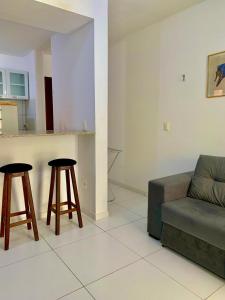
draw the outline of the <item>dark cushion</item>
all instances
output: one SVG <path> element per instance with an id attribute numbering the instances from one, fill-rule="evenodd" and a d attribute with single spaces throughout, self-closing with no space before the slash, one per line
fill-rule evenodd
<path id="1" fill-rule="evenodd" d="M 78 163 L 74 160 L 72 159 L 68 159 L 62 158 L 64 159 L 56 159 L 49 162 L 48 165 L 52 167 L 62 167 L 73 166 L 77 164 Z"/>
<path id="2" fill-rule="evenodd" d="M 10 174 L 14 173 L 18 173 L 27 172 L 31 170 L 32 170 L 32 166 L 28 164 L 22 163 L 15 163 L 13 164 L 9 164 L 1 167 L 0 170 L 1 173 L 10 173 Z"/>
<path id="3" fill-rule="evenodd" d="M 198 238 L 221 249 L 225 250 L 225 209 L 207 202 L 187 197 L 187 198 L 182 199 L 169 202 L 162 205 L 162 220 L 163 222 Z"/>
<path id="4" fill-rule="evenodd" d="M 207 156 L 201 155 L 198 161 L 192 182 L 190 188 L 188 195 L 190 197 L 206 201 L 220 206 L 225 207 L 225 158 L 223 157 Z"/>

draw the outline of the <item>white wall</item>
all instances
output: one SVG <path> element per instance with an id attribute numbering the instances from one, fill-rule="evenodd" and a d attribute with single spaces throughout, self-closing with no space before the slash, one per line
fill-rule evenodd
<path id="1" fill-rule="evenodd" d="M 39 131 L 45 131 L 46 129 L 46 123 L 45 102 L 45 96 L 44 75 L 44 67 L 43 52 L 40 50 L 35 50 L 34 53 L 35 66 L 36 86 L 37 101 L 36 102 L 36 130 Z"/>
<path id="2" fill-rule="evenodd" d="M 145 192 L 147 191 L 147 183 L 149 179 L 194 169 L 197 158 L 201 153 L 225 156 L 224 128 L 225 124 L 225 98 L 210 100 L 206 98 L 207 56 L 212 53 L 225 50 L 225 20 L 223 16 L 225 9 L 225 2 L 221 0 L 209 0 L 204 2 L 145 29 L 130 35 L 110 48 L 110 83 L 109 108 L 109 140 L 111 146 L 121 147 L 124 152 L 111 175 L 111 179 Z M 163 131 L 163 121 L 171 121 L 172 128 L 171 132 Z M 181 74 L 186 74 L 187 80 L 184 84 L 181 80 Z M 118 135 L 118 131 L 123 133 Z"/>
<path id="3" fill-rule="evenodd" d="M 125 142 L 126 132 L 125 130 L 126 122 L 125 118 L 126 112 L 127 97 L 126 96 L 126 84 L 127 72 L 126 68 L 127 64 L 126 57 L 127 49 L 127 45 L 125 40 L 121 41 L 123 42 L 117 44 L 109 49 L 109 105 L 108 110 L 109 112 L 108 117 L 109 147 L 119 149 L 125 149 Z M 125 154 L 123 151 L 120 156 L 110 174 L 113 174 L 118 181 L 123 182 L 125 175 L 126 170 L 125 165 Z M 109 153 L 108 161 L 110 165 L 115 157 L 113 153 Z"/>
<path id="4" fill-rule="evenodd" d="M 213 53 L 225 50 L 225 20 L 223 16 L 225 9 L 225 2 L 222 0 L 210 0 L 171 18 L 162 23 L 161 34 L 161 56 L 160 95 L 159 101 L 160 106 L 159 127 L 164 120 L 171 120 L 173 129 L 170 134 L 166 134 L 159 129 L 159 174 L 163 173 L 167 174 L 194 168 L 199 153 L 219 155 L 225 156 L 225 146 L 223 129 L 225 126 L 225 97 L 212 100 L 206 99 L 207 56 Z M 180 76 L 183 72 L 187 74 L 187 82 L 183 84 L 180 80 Z M 182 30 L 178 30 L 179 26 Z"/>
<path id="5" fill-rule="evenodd" d="M 52 58 L 51 54 L 49 54 L 43 53 L 43 69 L 44 77 L 52 77 Z"/>
<path id="6" fill-rule="evenodd" d="M 95 190 L 93 194 L 94 210 L 92 215 L 96 218 L 100 218 L 107 215 L 108 210 L 107 205 L 107 148 L 108 144 L 107 133 L 108 128 L 107 124 L 108 117 L 107 113 L 108 105 L 108 0 L 43 0 L 39 1 L 42 2 L 83 15 L 93 18 L 94 26 L 94 88 L 95 129 L 95 137 L 93 149 L 93 157 L 92 162 L 94 165 L 94 169 L 93 173 L 94 177 L 94 184 Z M 57 105 L 61 106 L 63 109 L 63 103 L 61 100 Z M 56 102 L 54 102 L 54 107 L 56 108 Z"/>
<path id="7" fill-rule="evenodd" d="M 30 87 L 31 97 L 31 101 L 29 102 L 29 106 L 31 111 L 35 111 L 35 115 L 30 117 L 32 117 L 33 124 L 31 124 L 31 128 L 33 128 L 39 131 L 46 131 L 46 122 L 45 99 L 45 95 L 44 76 L 52 76 L 51 55 L 45 53 L 41 50 L 35 48 L 30 55 L 30 60 L 32 61 L 34 73 L 30 75 L 34 77 L 33 78 L 35 85 Z M 28 123 L 32 121 L 29 118 L 29 109 L 28 112 Z"/>
<path id="8" fill-rule="evenodd" d="M 155 162 L 157 154 L 157 124 L 158 102 L 159 85 L 158 81 L 159 75 L 159 31 L 157 27 L 151 27 L 142 31 L 138 34 L 133 35 L 110 48 L 109 105 L 109 146 L 123 150 L 110 174 L 110 178 L 141 190 L 145 190 L 145 185 L 148 177 L 154 175 L 156 166 Z"/>
<path id="9" fill-rule="evenodd" d="M 94 25 L 93 22 L 84 26 L 80 29 L 68 35 L 62 34 L 57 34 L 52 37 L 52 61 L 53 83 L 54 105 L 54 120 L 56 120 L 55 128 L 58 130 L 83 130 L 83 123 L 87 121 L 87 129 L 93 131 L 95 130 L 95 98 L 94 75 Z"/>
<path id="10" fill-rule="evenodd" d="M 27 128 L 30 130 L 34 130 L 36 127 L 36 110 L 37 94 L 36 81 L 37 83 L 36 72 L 35 53 L 35 51 L 32 51 L 27 57 L 29 61 L 30 68 L 29 77 L 29 94 L 30 98 L 28 102 L 26 102 L 26 108 L 27 106 L 26 115 L 27 113 L 26 118 Z"/>
<path id="11" fill-rule="evenodd" d="M 27 57 L 28 56 L 14 56 L 2 54 L 0 54 L 0 64 L 1 68 L 11 69 L 20 70 L 29 71 L 30 68 L 29 63 Z"/>

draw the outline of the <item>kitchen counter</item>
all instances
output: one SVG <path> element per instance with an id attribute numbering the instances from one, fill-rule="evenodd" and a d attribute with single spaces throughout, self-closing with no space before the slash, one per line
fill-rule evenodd
<path id="1" fill-rule="evenodd" d="M 0 106 L 17 106 L 17 103 L 14 101 L 4 101 L 0 100 Z"/>
<path id="2" fill-rule="evenodd" d="M 93 135 L 96 133 L 92 131 L 75 131 L 77 130 L 71 131 L 31 131 L 27 130 L 25 131 L 11 131 L 7 132 L 7 131 L 0 133 L 0 138 L 9 138 L 22 137 L 26 137 L 45 136 L 55 136 L 72 135 L 79 135 L 77 136 L 86 135 Z"/>

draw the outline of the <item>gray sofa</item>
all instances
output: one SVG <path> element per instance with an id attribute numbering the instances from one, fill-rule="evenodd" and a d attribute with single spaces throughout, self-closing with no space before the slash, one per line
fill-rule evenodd
<path id="1" fill-rule="evenodd" d="M 151 181 L 149 183 L 148 230 L 150 236 L 161 240 L 162 245 L 174 250 L 218 275 L 225 278 L 225 183 L 225 158 L 221 157 L 205 156 L 201 155 L 196 166 L 195 172 L 185 173 Z"/>

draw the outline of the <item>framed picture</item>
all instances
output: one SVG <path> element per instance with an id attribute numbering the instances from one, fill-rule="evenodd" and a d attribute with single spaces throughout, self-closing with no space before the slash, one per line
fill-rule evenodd
<path id="1" fill-rule="evenodd" d="M 207 93 L 207 97 L 210 98 L 217 97 L 221 97 L 225 96 L 225 51 L 219 53 L 213 54 L 208 56 L 208 74 Z"/>

